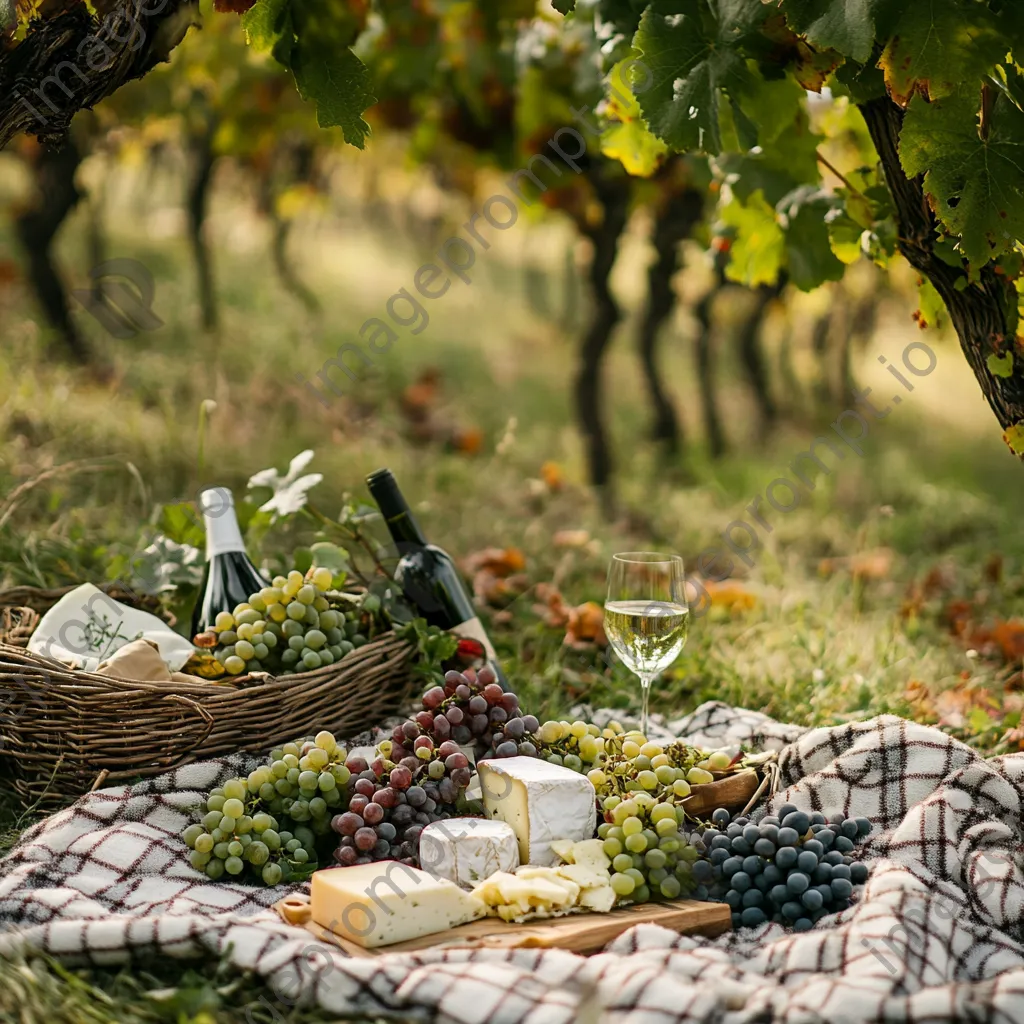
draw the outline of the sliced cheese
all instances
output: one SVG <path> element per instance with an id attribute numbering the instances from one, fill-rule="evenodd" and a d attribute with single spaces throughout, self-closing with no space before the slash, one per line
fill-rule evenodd
<path id="1" fill-rule="evenodd" d="M 496 872 L 513 872 L 520 864 L 518 841 L 511 827 L 506 823 L 485 818 L 464 817 L 443 820 L 428 825 L 421 834 L 419 844 L 419 861 L 422 868 L 430 873 L 469 888 Z"/>
<path id="2" fill-rule="evenodd" d="M 484 806 L 489 817 L 509 824 L 517 837 L 521 863 L 538 865 L 551 865 L 559 863 L 559 857 L 551 843 L 561 840 L 579 841 L 593 838 L 596 825 L 596 794 L 592 783 L 584 776 L 562 766 L 551 764 L 538 758 L 519 756 L 481 761 L 478 765 Z"/>
<path id="3" fill-rule="evenodd" d="M 603 913 L 611 910 L 617 899 L 617 895 L 610 884 L 601 886 L 583 889 L 578 899 L 578 906 L 594 911 Z"/>
<path id="4" fill-rule="evenodd" d="M 371 864 L 320 870 L 313 874 L 311 884 L 311 917 L 317 924 L 364 947 L 370 948 L 413 939 L 448 929 L 484 916 L 487 911 L 485 904 L 450 881 L 395 861 L 382 861 Z"/>
<path id="5" fill-rule="evenodd" d="M 575 843 L 572 847 L 572 854 L 570 862 L 577 865 L 588 864 L 598 869 L 607 871 L 610 866 L 610 859 L 604 850 L 604 841 L 598 838 L 594 838 Z"/>

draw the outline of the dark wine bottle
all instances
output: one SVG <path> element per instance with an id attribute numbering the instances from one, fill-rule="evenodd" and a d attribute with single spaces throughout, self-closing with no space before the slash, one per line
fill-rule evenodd
<path id="1" fill-rule="evenodd" d="M 192 636 L 209 629 L 220 612 L 233 610 L 235 606 L 248 600 L 249 596 L 267 586 L 267 582 L 246 555 L 244 544 L 234 508 L 232 494 L 227 488 L 215 487 L 203 490 L 199 497 L 206 533 L 206 567 L 192 619 Z"/>
<path id="2" fill-rule="evenodd" d="M 472 600 L 452 559 L 443 549 L 428 543 L 400 490 L 392 473 L 387 469 L 379 469 L 366 478 L 368 487 L 384 518 L 399 555 L 394 574 L 395 581 L 400 585 L 407 600 L 416 607 L 427 623 L 480 643 L 503 688 L 509 689 L 490 640 L 474 608 Z"/>

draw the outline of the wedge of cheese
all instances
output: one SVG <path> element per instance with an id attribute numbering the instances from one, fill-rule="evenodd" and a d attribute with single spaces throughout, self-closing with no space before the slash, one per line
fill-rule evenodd
<path id="1" fill-rule="evenodd" d="M 504 822 L 483 818 L 464 817 L 447 819 L 430 824 L 421 833 L 419 844 L 419 861 L 422 868 L 430 873 L 469 888 L 496 872 L 513 872 L 520 864 L 518 841 L 511 827 Z"/>
<path id="2" fill-rule="evenodd" d="M 320 870 L 313 874 L 311 884 L 311 917 L 317 924 L 366 948 L 389 945 L 442 931 L 487 915 L 487 905 L 450 881 L 395 861 L 382 861 L 370 864 Z"/>
<path id="3" fill-rule="evenodd" d="M 593 784 L 584 776 L 562 766 L 551 764 L 538 758 L 520 756 L 481 761 L 478 766 L 485 812 L 492 818 L 507 823 L 513 830 L 518 840 L 520 860 L 524 864 L 551 866 L 560 862 L 551 844 L 559 840 L 579 841 L 592 839 L 596 826 L 596 794 Z"/>

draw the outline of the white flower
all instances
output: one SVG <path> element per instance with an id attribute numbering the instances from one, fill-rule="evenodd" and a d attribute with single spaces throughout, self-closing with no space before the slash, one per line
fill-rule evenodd
<path id="1" fill-rule="evenodd" d="M 277 516 L 285 516 L 295 513 L 306 505 L 308 491 L 323 479 L 322 474 L 316 473 L 301 475 L 303 470 L 314 457 L 314 451 L 307 449 L 291 459 L 286 476 L 281 476 L 274 467 L 260 471 L 250 478 L 247 485 L 249 489 L 264 487 L 274 490 L 273 496 L 258 509 L 262 512 L 270 512 Z"/>

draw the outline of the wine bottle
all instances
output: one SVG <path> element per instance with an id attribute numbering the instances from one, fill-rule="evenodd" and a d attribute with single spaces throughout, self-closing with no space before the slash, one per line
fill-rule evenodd
<path id="1" fill-rule="evenodd" d="M 480 643 L 503 688 L 507 690 L 507 683 L 490 640 L 474 609 L 472 600 L 452 559 L 444 550 L 427 542 L 390 470 L 381 468 L 366 478 L 370 492 L 381 512 L 397 549 L 399 560 L 394 571 L 394 579 L 400 585 L 407 600 L 416 607 L 427 623 Z"/>
<path id="2" fill-rule="evenodd" d="M 206 533 L 206 567 L 192 619 L 192 636 L 209 629 L 220 612 L 229 611 L 266 586 L 267 582 L 246 555 L 244 544 L 234 508 L 232 494 L 226 487 L 206 488 L 199 496 Z"/>

